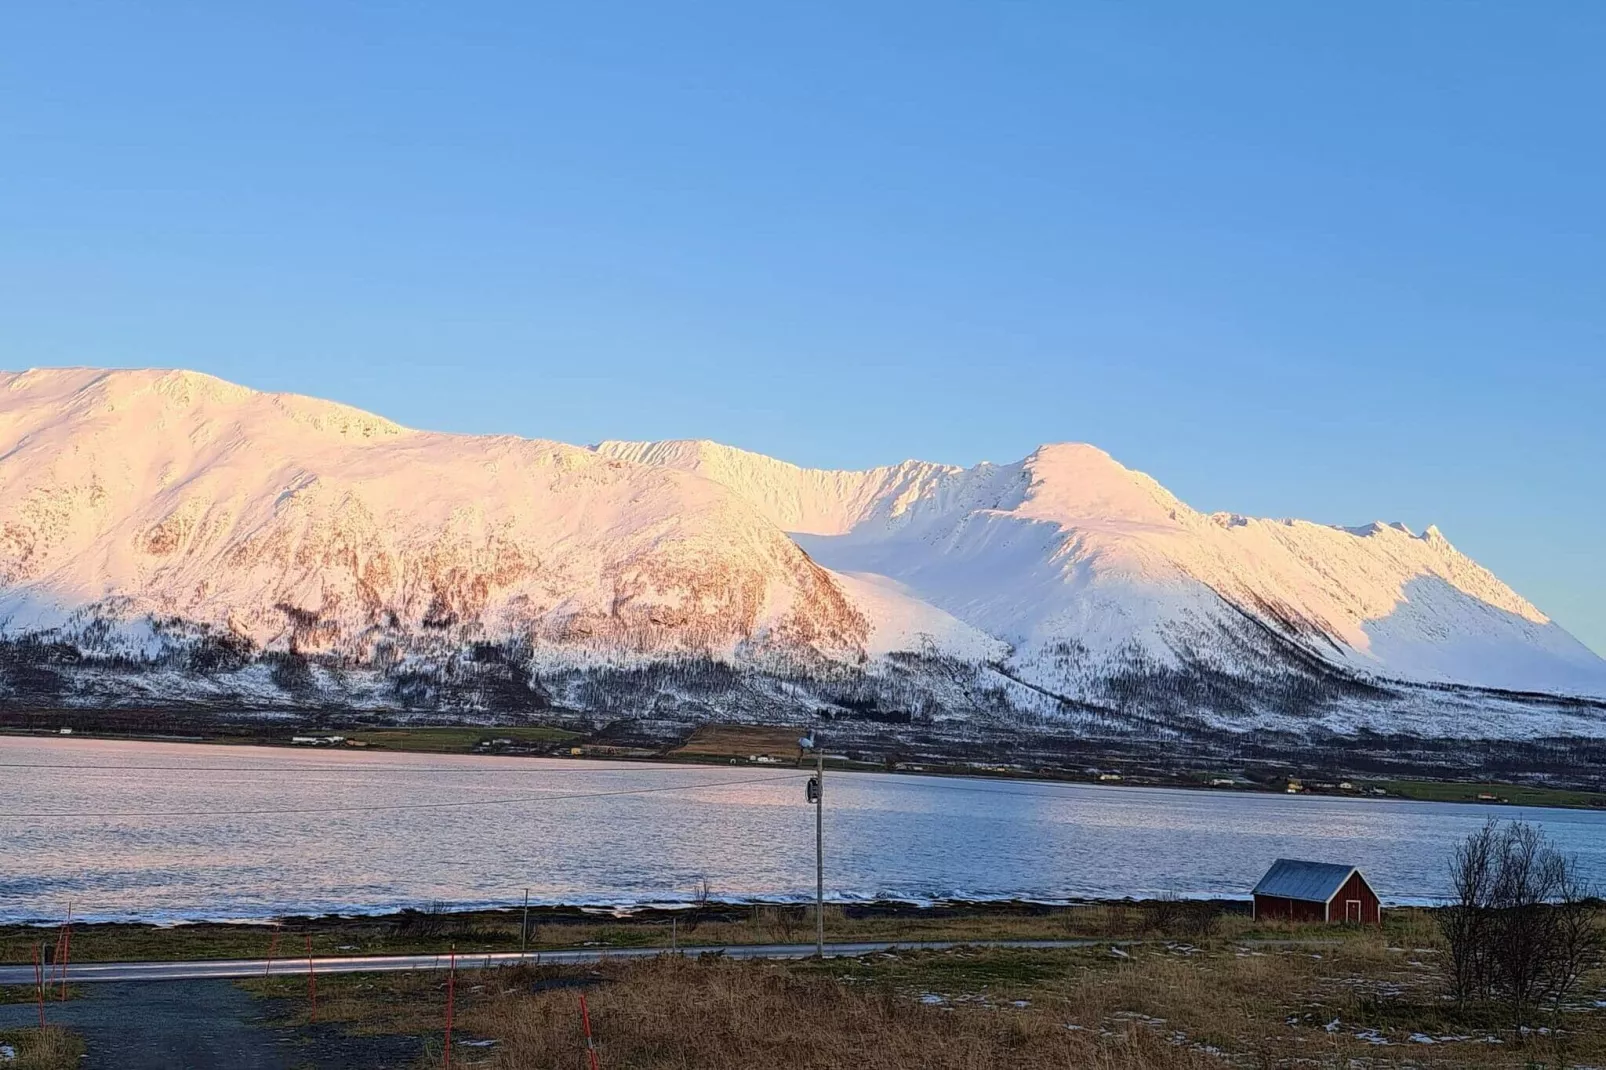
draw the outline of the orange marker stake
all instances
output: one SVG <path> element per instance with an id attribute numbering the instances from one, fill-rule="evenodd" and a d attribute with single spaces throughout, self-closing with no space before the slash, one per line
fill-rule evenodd
<path id="1" fill-rule="evenodd" d="M 593 1039 L 587 1003 L 583 992 L 579 997 L 588 1061 L 589 1070 L 600 1070 L 600 1065 Z"/>

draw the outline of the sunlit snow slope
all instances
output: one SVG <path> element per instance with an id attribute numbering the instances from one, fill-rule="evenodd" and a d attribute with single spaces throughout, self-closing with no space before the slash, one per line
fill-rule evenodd
<path id="1" fill-rule="evenodd" d="M 1387 523 L 1347 529 L 1293 520 L 1267 520 L 1194 512 L 1147 475 L 1125 468 L 1095 446 L 1049 444 L 1018 463 L 964 469 L 916 462 L 858 472 L 808 470 L 711 442 L 651 443 L 604 442 L 595 447 L 605 455 L 697 472 L 724 484 L 794 535 L 816 560 L 834 569 L 888 576 L 919 597 L 1016 647 L 1015 659 L 1039 681 L 1073 689 L 1112 660 L 1137 656 L 1151 664 L 1174 665 L 1188 658 L 1231 660 L 1214 637 L 1251 619 L 1301 648 L 1339 665 L 1387 678 L 1578 694 L 1606 694 L 1606 663 L 1430 527 L 1421 536 Z M 1069 646 L 1077 657 L 1053 656 Z"/>
<path id="2" fill-rule="evenodd" d="M 63 369 L 0 374 L 0 704 L 343 708 L 456 711 L 552 709 L 609 718 L 842 717 L 869 725 L 989 725 L 1000 731 L 1231 732 L 1254 726 L 1452 736 L 1606 734 L 1606 705 L 1568 700 L 1606 693 L 1606 664 L 1432 529 L 1420 536 L 1386 524 L 1356 530 L 1194 512 L 1154 481 L 1087 445 L 1046 445 L 1019 463 L 963 468 L 914 461 L 861 472 L 821 472 L 706 442 L 604 443 L 597 446 L 416 431 L 325 400 L 252 391 L 194 372 Z M 1544 693 L 1543 702 L 1464 686 Z"/>
<path id="3" fill-rule="evenodd" d="M 311 398 L 255 392 L 191 372 L 73 370 L 0 375 L 0 618 L 10 634 L 54 627 L 138 648 L 160 643 L 149 627 L 204 628 L 258 647 L 370 659 L 403 657 L 421 647 L 517 637 L 527 645 L 595 657 L 644 652 L 797 653 L 853 660 L 901 643 L 910 627 L 920 627 L 974 648 L 979 637 L 940 611 L 885 590 L 874 596 L 879 619 L 869 619 L 839 583 L 753 507 L 721 485 L 686 472 L 619 461 L 561 443 L 416 432 L 355 410 Z M 148 625 L 108 631 L 107 621 Z"/>

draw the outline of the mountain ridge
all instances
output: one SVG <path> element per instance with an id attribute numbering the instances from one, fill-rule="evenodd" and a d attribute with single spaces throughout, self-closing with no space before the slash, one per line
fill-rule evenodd
<path id="1" fill-rule="evenodd" d="M 954 548 L 969 527 L 1042 522 L 1056 529 L 1044 551 L 1051 560 L 1064 557 L 1165 590 L 1185 576 L 1239 606 L 1255 609 L 1286 624 L 1284 631 L 1323 642 L 1357 671 L 1524 689 L 1538 678 L 1513 665 L 1491 674 L 1469 653 L 1459 665 L 1409 647 L 1409 636 L 1390 617 L 1405 608 L 1407 618 L 1429 614 L 1420 626 L 1443 633 L 1458 598 L 1489 607 L 1511 618 L 1492 625 L 1546 649 L 1565 687 L 1599 688 L 1601 661 L 1515 591 L 1455 548 L 1435 526 L 1416 536 L 1401 524 L 1346 528 L 1291 519 L 1272 520 L 1194 511 L 1148 475 L 1125 468 L 1099 448 L 1083 443 L 1048 444 L 1013 465 L 982 464 L 970 469 L 929 464 L 919 470 L 927 497 L 914 501 L 904 494 L 859 506 L 853 524 L 816 522 L 795 508 L 775 510 L 773 504 L 798 498 L 740 471 L 743 463 L 759 465 L 761 476 L 786 475 L 802 483 L 884 482 L 883 473 L 925 464 L 920 461 L 858 473 L 822 472 L 771 463 L 761 456 L 711 443 L 607 443 L 594 447 L 605 454 L 682 467 L 726 483 L 779 523 L 801 520 L 788 530 L 828 567 L 881 571 L 907 582 L 912 541 L 942 537 Z M 953 612 L 954 592 L 916 582 L 913 588 Z M 1405 594 L 1410 583 L 1445 587 L 1417 606 Z M 988 616 L 970 623 L 1004 635 L 1005 623 Z M 1005 636 L 1016 643 L 1030 637 L 1019 631 Z"/>
<path id="2" fill-rule="evenodd" d="M 333 703 L 376 709 L 574 708 L 633 718 L 847 715 L 1049 731 L 1372 731 L 1400 727 L 1424 735 L 1606 735 L 1606 711 L 1570 698 L 1606 694 L 1606 663 L 1431 527 L 1420 535 L 1382 523 L 1356 529 L 1195 511 L 1157 482 L 1087 443 L 1046 444 L 1017 462 L 964 467 L 912 460 L 855 472 L 810 469 L 708 441 L 566 443 L 416 430 L 332 401 L 255 391 L 192 371 L 45 369 L 0 376 L 0 702 L 132 703 L 163 694 L 262 705 Z M 1550 694 L 1541 708 L 1496 693 Z"/>

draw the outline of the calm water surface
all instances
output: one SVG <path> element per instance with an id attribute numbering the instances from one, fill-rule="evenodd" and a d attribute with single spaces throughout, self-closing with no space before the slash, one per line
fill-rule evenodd
<path id="1" fill-rule="evenodd" d="M 717 896 L 772 899 L 813 898 L 813 809 L 803 802 L 803 774 L 791 768 L 685 766 L 0 737 L 0 920 L 58 919 L 68 906 L 86 918 L 249 918 L 293 912 L 367 912 L 440 900 L 462 905 L 507 905 L 523 898 L 552 903 L 636 903 L 684 900 L 705 877 Z M 1606 814 L 1561 810 L 860 774 L 831 774 L 827 780 L 827 890 L 833 898 L 1141 897 L 1165 893 L 1243 895 L 1276 856 L 1357 863 L 1389 902 L 1420 900 L 1444 893 L 1445 861 L 1453 843 L 1491 815 L 1536 821 L 1598 881 L 1606 879 Z"/>

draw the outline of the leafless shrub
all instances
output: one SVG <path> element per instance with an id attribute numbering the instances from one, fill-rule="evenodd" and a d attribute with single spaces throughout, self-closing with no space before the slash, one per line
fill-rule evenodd
<path id="1" fill-rule="evenodd" d="M 1525 823 L 1490 821 L 1459 845 L 1450 864 L 1455 899 L 1436 918 L 1449 948 L 1446 964 L 1451 991 L 1461 1005 L 1474 1000 L 1494 1002 L 1505 1008 L 1514 1026 L 1527 1025 L 1544 1005 L 1559 1009 L 1575 988 L 1581 975 L 1601 953 L 1601 938 L 1590 889 L 1579 874 L 1575 860 L 1562 854 L 1538 827 Z"/>
<path id="2" fill-rule="evenodd" d="M 1570 863 L 1561 880 L 1556 901 L 1552 907 L 1554 913 L 1553 944 L 1546 984 L 1557 1006 L 1562 1005 L 1576 989 L 1583 974 L 1599 962 L 1606 947 L 1606 939 L 1598 920 L 1599 899 L 1594 888 L 1580 877 Z"/>
<path id="3" fill-rule="evenodd" d="M 1185 899 L 1174 893 L 1168 892 L 1144 904 L 1146 919 L 1149 928 L 1164 935 L 1189 939 L 1202 939 L 1215 930 L 1220 911 L 1215 904 Z"/>
<path id="4" fill-rule="evenodd" d="M 705 877 L 700 879 L 693 892 L 690 906 L 682 916 L 681 928 L 688 932 L 695 931 L 709 912 L 712 896 L 711 885 Z"/>
<path id="5" fill-rule="evenodd" d="M 1471 1000 L 1489 998 L 1492 993 L 1492 905 L 1499 832 L 1498 823 L 1491 819 L 1478 831 L 1469 835 L 1456 849 L 1449 866 L 1454 899 L 1435 916 L 1448 947 L 1446 962 L 1451 992 L 1458 1004 L 1464 1005 Z"/>
<path id="6" fill-rule="evenodd" d="M 403 910 L 397 916 L 393 926 L 396 935 L 419 939 L 436 938 L 446 934 L 450 920 L 449 905 L 441 901 L 431 901 L 422 907 Z"/>
<path id="7" fill-rule="evenodd" d="M 1180 916 L 1184 905 L 1180 897 L 1172 892 L 1165 892 L 1155 899 L 1145 902 L 1144 909 L 1149 927 L 1162 933 L 1170 931 Z"/>
<path id="8" fill-rule="evenodd" d="M 781 944 L 793 944 L 806 918 L 803 909 L 785 905 L 773 905 L 771 906 L 755 906 L 755 919 L 769 942 Z"/>

